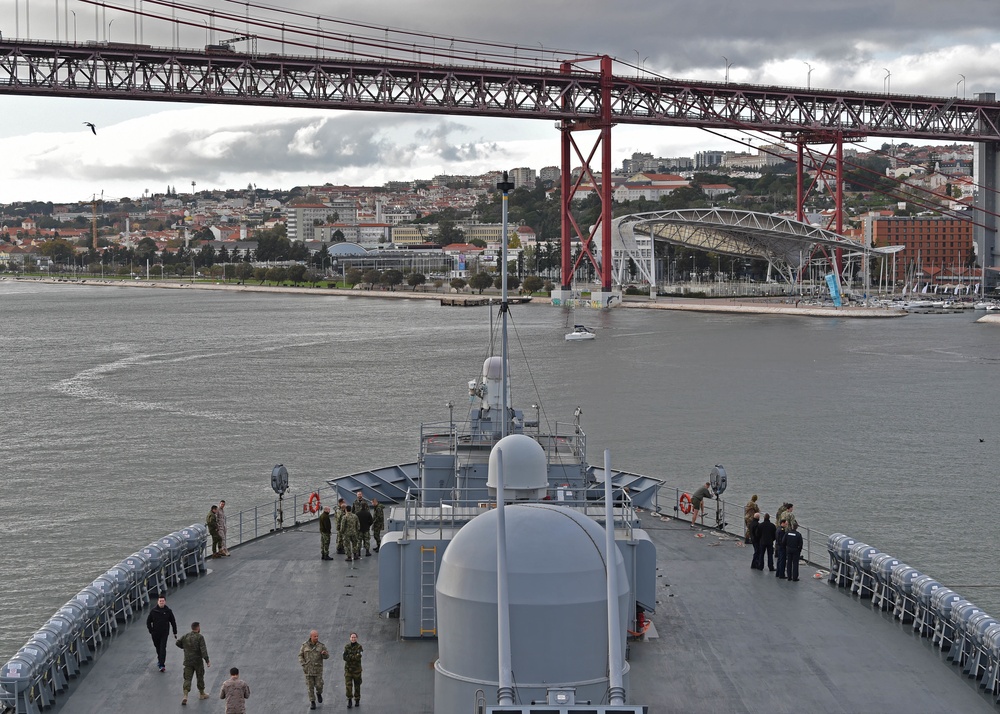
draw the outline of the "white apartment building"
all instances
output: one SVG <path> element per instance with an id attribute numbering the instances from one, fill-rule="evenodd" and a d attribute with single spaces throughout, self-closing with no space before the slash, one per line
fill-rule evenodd
<path id="1" fill-rule="evenodd" d="M 536 173 L 534 169 L 526 167 L 511 169 L 509 172 L 509 180 L 514 183 L 514 188 L 534 188 L 536 181 Z"/>
<path id="2" fill-rule="evenodd" d="M 286 210 L 287 222 L 287 236 L 290 241 L 310 241 L 317 240 L 315 233 L 315 227 L 317 223 L 321 225 L 329 222 L 329 216 L 336 212 L 328 204 L 295 204 L 287 206 Z"/>

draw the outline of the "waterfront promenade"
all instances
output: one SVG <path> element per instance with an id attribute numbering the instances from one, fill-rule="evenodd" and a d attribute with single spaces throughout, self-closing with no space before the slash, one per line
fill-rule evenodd
<path id="1" fill-rule="evenodd" d="M 741 299 L 735 298 L 711 300 L 691 298 L 661 297 L 655 300 L 647 298 L 627 298 L 619 307 L 626 309 L 647 309 L 756 315 L 778 315 L 827 318 L 878 319 L 905 317 L 906 311 L 888 307 L 829 307 L 809 304 L 762 300 L 758 298 Z M 297 295 L 354 297 L 383 299 L 438 300 L 466 295 L 471 299 L 480 297 L 474 293 L 458 293 L 430 291 L 345 289 L 200 282 L 94 279 L 12 278 L 20 282 L 40 282 L 50 284 L 79 285 L 97 287 L 189 290 L 193 289 L 235 292 L 291 294 Z M 981 323 L 1000 324 L 1000 315 L 988 313 L 976 321 Z M 548 297 L 534 296 L 530 304 L 551 305 Z"/>

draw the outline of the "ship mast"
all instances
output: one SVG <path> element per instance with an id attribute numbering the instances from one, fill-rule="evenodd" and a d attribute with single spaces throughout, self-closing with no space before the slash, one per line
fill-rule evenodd
<path id="1" fill-rule="evenodd" d="M 500 706 L 514 705 L 514 690 L 513 681 L 507 565 L 505 505 L 503 452 L 498 449 L 497 488 L 497 592 L 498 662 L 499 666 L 497 698 Z M 507 327 L 508 300 L 507 285 L 507 228 L 508 194 L 513 187 L 505 170 L 502 181 L 496 185 L 502 193 L 501 306 L 501 336 L 502 390 L 501 405 L 502 413 L 500 439 L 508 435 L 508 350 Z"/>
<path id="2" fill-rule="evenodd" d="M 497 184 L 497 188 L 502 192 L 501 264 L 501 331 L 502 395 L 501 399 L 502 415 L 500 438 L 506 437 L 508 433 L 509 411 L 508 396 L 509 360 L 507 327 L 509 307 L 508 294 L 508 264 L 507 260 L 508 240 L 508 195 L 515 185 L 509 181 L 508 172 L 504 170 L 502 181 Z"/>

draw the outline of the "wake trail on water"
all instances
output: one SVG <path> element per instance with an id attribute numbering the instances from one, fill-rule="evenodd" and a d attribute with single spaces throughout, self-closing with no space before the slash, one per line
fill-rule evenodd
<path id="1" fill-rule="evenodd" d="M 134 354 L 83 370 L 50 386 L 53 391 L 81 400 L 97 402 L 125 410 L 157 412 L 221 422 L 236 422 L 240 424 L 271 425 L 305 428 L 313 427 L 316 423 L 290 420 L 278 420 L 270 416 L 267 420 L 259 419 L 243 413 L 235 414 L 227 412 L 188 409 L 165 403 L 131 398 L 101 388 L 107 378 L 124 371 L 237 356 L 244 357 L 249 354 L 264 354 L 298 348 L 315 347 L 326 342 L 305 342 L 296 344 L 284 343 L 236 351 L 228 350 L 175 355 L 163 354 Z"/>

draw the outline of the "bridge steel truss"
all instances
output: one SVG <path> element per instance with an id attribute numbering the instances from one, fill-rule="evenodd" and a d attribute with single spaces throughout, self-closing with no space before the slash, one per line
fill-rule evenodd
<path id="1" fill-rule="evenodd" d="M 600 130 L 600 178 L 610 175 L 610 127 L 616 124 L 732 129 L 801 135 L 854 135 L 971 142 L 984 146 L 984 163 L 995 168 L 978 176 L 982 195 L 994 193 L 999 182 L 996 155 L 1000 140 L 1000 106 L 991 93 L 970 99 L 882 94 L 614 76 L 610 56 L 594 57 L 600 68 L 588 72 L 578 59 L 554 69 L 533 69 L 260 54 L 220 53 L 119 44 L 92 45 L 0 39 L 0 94 L 255 105 L 555 120 L 563 135 L 563 176 L 570 176 L 571 131 Z M 602 257 L 610 254 L 611 192 L 595 184 L 602 197 L 601 233 Z M 995 256 L 996 221 L 985 221 L 980 256 L 985 261 Z M 587 175 L 598 178 L 589 161 L 596 158 L 596 148 L 591 152 L 576 151 Z M 572 220 L 564 204 L 563 254 L 568 254 Z M 611 290 L 609 265 L 600 269 L 604 290 Z M 597 262 L 588 245 L 587 257 Z"/>

